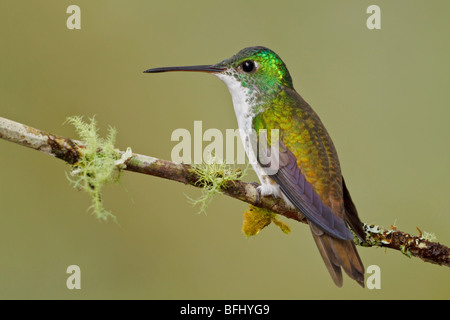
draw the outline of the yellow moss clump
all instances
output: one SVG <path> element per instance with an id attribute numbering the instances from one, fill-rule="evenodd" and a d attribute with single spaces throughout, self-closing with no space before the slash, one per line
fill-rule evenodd
<path id="1" fill-rule="evenodd" d="M 250 205 L 249 209 L 244 213 L 244 219 L 242 229 L 243 232 L 247 237 L 257 235 L 261 230 L 269 225 L 273 222 L 277 226 L 286 234 L 290 234 L 290 229 L 288 225 L 287 225 L 281 221 L 277 220 L 277 215 L 269 210 Z"/>

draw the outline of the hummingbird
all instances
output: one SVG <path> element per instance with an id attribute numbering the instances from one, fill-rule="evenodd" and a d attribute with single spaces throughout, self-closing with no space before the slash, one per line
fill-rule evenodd
<path id="1" fill-rule="evenodd" d="M 292 79 L 286 65 L 274 51 L 262 46 L 256 46 L 243 49 L 230 58 L 213 65 L 204 65 L 156 68 L 148 69 L 143 73 L 156 73 L 174 71 L 203 72 L 213 74 L 226 84 L 230 92 L 244 148 L 249 158 L 257 158 L 251 163 L 261 183 L 258 190 L 260 196 L 272 196 L 282 198 L 288 205 L 302 213 L 308 221 L 312 235 L 326 266 L 335 284 L 340 288 L 343 283 L 342 269 L 363 288 L 364 286 L 364 268 L 353 241 L 352 230 L 361 241 L 365 241 L 365 234 L 355 206 L 343 178 L 337 153 L 331 138 L 319 117 L 311 107 L 294 89 Z M 270 144 L 270 150 L 263 156 L 249 142 L 255 134 L 258 142 L 264 141 Z M 277 140 L 258 133 L 262 130 L 278 130 Z M 276 170 L 267 170 L 267 160 L 277 164 Z"/>

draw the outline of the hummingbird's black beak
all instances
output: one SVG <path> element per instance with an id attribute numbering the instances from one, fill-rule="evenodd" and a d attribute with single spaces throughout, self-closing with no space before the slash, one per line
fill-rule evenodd
<path id="1" fill-rule="evenodd" d="M 196 72 L 215 73 L 219 73 L 225 70 L 226 70 L 226 68 L 214 66 L 215 65 L 199 65 L 195 66 L 191 66 L 169 67 L 165 67 L 149 69 L 144 71 L 144 73 L 159 73 L 164 72 L 179 71 Z"/>

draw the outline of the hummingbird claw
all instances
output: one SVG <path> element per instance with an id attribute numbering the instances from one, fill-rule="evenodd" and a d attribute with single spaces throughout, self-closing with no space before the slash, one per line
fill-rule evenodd
<path id="1" fill-rule="evenodd" d="M 260 186 L 261 187 L 258 183 L 254 182 L 250 182 L 251 186 L 252 184 L 256 189 L 256 203 L 257 205 L 261 204 L 261 190 Z"/>

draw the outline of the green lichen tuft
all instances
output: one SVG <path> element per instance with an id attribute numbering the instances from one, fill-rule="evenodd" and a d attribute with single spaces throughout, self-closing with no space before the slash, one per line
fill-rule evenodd
<path id="1" fill-rule="evenodd" d="M 107 138 L 103 138 L 98 135 L 97 123 L 95 118 L 90 118 L 88 122 L 84 122 L 82 116 L 73 116 L 67 118 L 67 122 L 74 126 L 80 138 L 86 146 L 80 148 L 81 156 L 78 162 L 73 165 L 70 175 L 66 174 L 67 177 L 76 189 L 82 190 L 88 193 L 92 200 L 92 205 L 87 209 L 92 211 L 98 219 L 105 220 L 112 217 L 115 221 L 115 216 L 109 211 L 104 208 L 102 201 L 102 188 L 107 184 L 119 181 L 120 171 L 116 169 L 121 158 L 114 146 L 116 137 L 116 129 L 109 126 Z"/>
<path id="2" fill-rule="evenodd" d="M 199 213 L 206 212 L 207 207 L 211 202 L 213 198 L 216 194 L 221 194 L 223 189 L 225 188 L 230 181 L 240 180 L 245 174 L 247 169 L 243 172 L 240 170 L 226 164 L 220 159 L 218 159 L 211 154 L 206 161 L 199 165 L 193 165 L 192 169 L 198 178 L 196 185 L 202 188 L 202 193 L 200 197 L 196 199 L 191 198 L 187 196 L 189 200 L 194 206 L 199 205 L 200 207 Z"/>
<path id="3" fill-rule="evenodd" d="M 261 208 L 252 205 L 251 204 L 249 208 L 244 214 L 244 219 L 243 223 L 242 228 L 243 233 L 248 237 L 256 235 L 263 229 L 269 225 L 273 222 L 277 226 L 286 234 L 290 234 L 290 227 L 283 222 L 278 220 L 276 214 L 271 211 L 267 209 Z"/>

